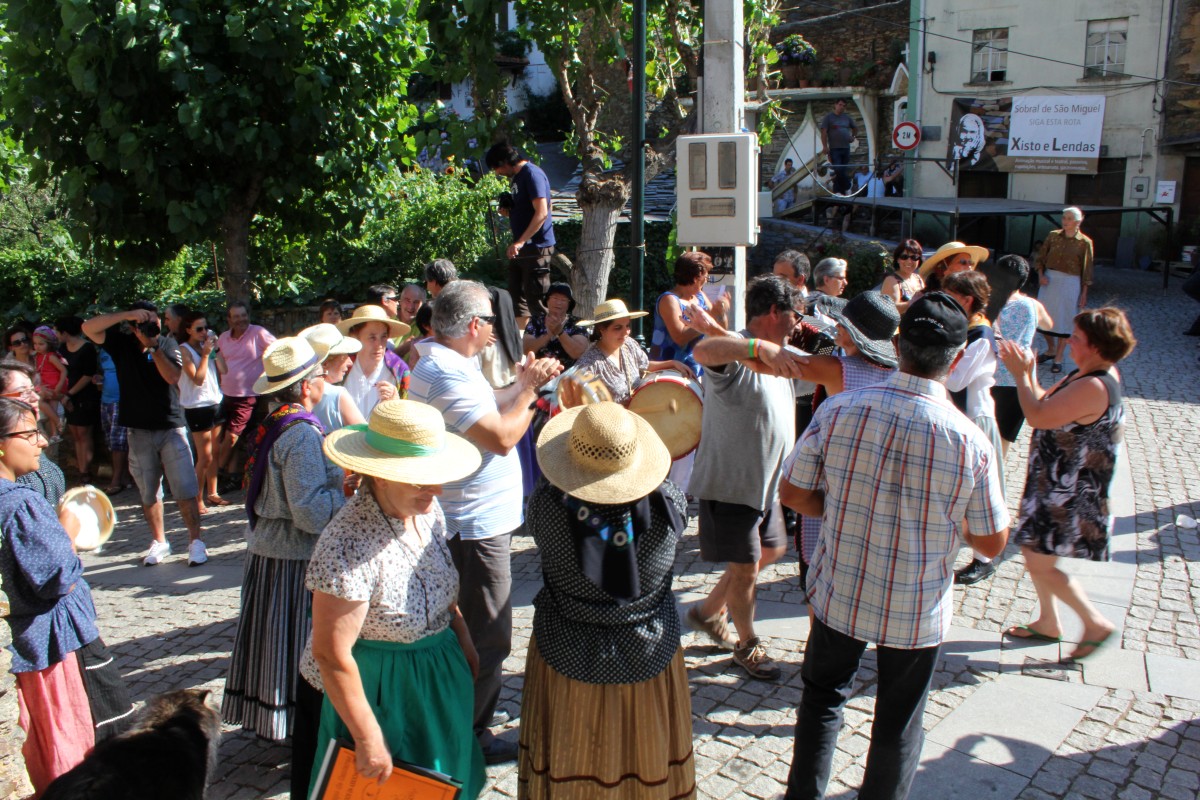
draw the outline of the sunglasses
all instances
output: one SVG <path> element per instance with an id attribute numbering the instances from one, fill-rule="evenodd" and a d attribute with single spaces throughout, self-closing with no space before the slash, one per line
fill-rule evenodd
<path id="1" fill-rule="evenodd" d="M 389 302 L 397 300 L 397 295 L 388 295 L 381 298 L 381 301 L 385 302 Z"/>
<path id="2" fill-rule="evenodd" d="M 496 315 L 476 315 L 476 319 L 481 321 L 490 325 L 495 325 Z"/>
<path id="3" fill-rule="evenodd" d="M 897 256 L 897 260 L 920 260 L 920 254 L 906 253 Z"/>
<path id="4" fill-rule="evenodd" d="M 10 340 L 10 346 L 16 346 L 27 345 L 30 339 L 22 337 L 23 338 L 14 338 Z"/>
<path id="5" fill-rule="evenodd" d="M 4 398 L 17 399 L 27 397 L 36 396 L 36 389 L 31 385 L 26 387 L 12 391 L 3 393 L 0 393 L 0 397 Z"/>

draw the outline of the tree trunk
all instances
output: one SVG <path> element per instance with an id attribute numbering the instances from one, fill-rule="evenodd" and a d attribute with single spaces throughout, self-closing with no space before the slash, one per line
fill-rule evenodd
<path id="1" fill-rule="evenodd" d="M 255 206 L 261 190 L 262 177 L 254 174 L 239 196 L 232 199 L 226 209 L 221 228 L 226 273 L 225 290 L 229 302 L 250 302 L 252 298 L 252 283 L 248 260 L 249 234 Z"/>
<path id="2" fill-rule="evenodd" d="M 590 317 L 596 305 L 608 298 L 609 277 L 614 263 L 614 244 L 619 216 L 630 195 L 630 187 L 621 175 L 585 176 L 576 195 L 582 212 L 581 236 L 572 271 L 572 287 L 576 301 L 575 315 L 581 318 Z"/>

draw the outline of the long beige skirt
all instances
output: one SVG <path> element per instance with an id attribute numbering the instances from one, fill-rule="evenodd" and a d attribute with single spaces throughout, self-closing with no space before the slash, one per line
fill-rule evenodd
<path id="1" fill-rule="evenodd" d="M 518 797 L 522 800 L 594 800 L 598 798 L 620 798 L 624 800 L 677 800 L 696 797 L 691 718 L 691 700 L 682 650 L 678 650 L 667 668 L 655 678 L 635 684 L 589 684 L 570 679 L 553 670 L 540 656 L 535 639 L 529 643 L 521 714 Z"/>

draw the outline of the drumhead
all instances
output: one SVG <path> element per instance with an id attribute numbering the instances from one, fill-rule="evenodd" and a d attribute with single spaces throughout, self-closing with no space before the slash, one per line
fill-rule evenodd
<path id="1" fill-rule="evenodd" d="M 667 447 L 673 459 L 679 459 L 696 449 L 700 440 L 703 408 L 702 391 L 698 383 L 674 371 L 664 371 L 651 374 L 634 391 L 629 403 L 629 409 L 643 417 L 654 429 Z M 671 411 L 669 407 L 671 402 L 675 402 L 675 410 Z"/>
<path id="2" fill-rule="evenodd" d="M 69 511 L 79 520 L 80 529 L 75 541 L 76 549 L 82 551 L 99 549 L 110 538 L 115 528 L 116 516 L 110 499 L 95 486 L 85 485 L 68 490 L 63 496 L 60 502 L 62 508 Z"/>

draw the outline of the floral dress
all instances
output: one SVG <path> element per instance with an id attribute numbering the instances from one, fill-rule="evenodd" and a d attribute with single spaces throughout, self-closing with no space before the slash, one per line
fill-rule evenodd
<path id="1" fill-rule="evenodd" d="M 1103 561 L 1108 560 L 1111 523 L 1108 500 L 1117 452 L 1122 439 L 1124 419 L 1121 389 L 1117 378 L 1109 371 L 1097 371 L 1081 376 L 1098 378 L 1108 390 L 1109 404 L 1102 417 L 1089 424 L 1069 423 L 1059 428 L 1034 431 L 1030 450 L 1026 485 L 1020 505 L 1021 521 L 1016 534 L 1016 542 L 1043 554 Z M 1051 395 L 1078 378 L 1075 370 L 1053 390 Z"/>

